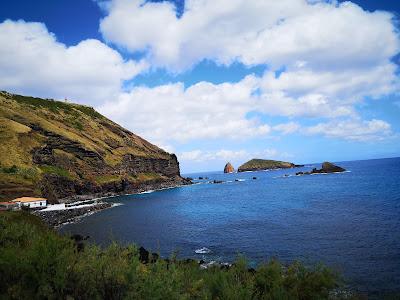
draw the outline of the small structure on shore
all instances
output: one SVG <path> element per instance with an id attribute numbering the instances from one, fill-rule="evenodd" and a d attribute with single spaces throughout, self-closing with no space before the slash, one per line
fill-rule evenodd
<path id="1" fill-rule="evenodd" d="M 19 198 L 12 200 L 12 202 L 18 204 L 20 208 L 21 207 L 24 206 L 24 207 L 33 208 L 43 208 L 47 206 L 47 199 L 45 198 L 26 197 L 20 197 L 22 198 Z"/>

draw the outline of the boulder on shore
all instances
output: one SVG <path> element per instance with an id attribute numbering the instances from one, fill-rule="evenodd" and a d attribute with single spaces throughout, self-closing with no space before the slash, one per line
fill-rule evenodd
<path id="1" fill-rule="evenodd" d="M 233 173 L 235 170 L 231 163 L 229 162 L 225 165 L 224 169 L 224 173 Z"/>

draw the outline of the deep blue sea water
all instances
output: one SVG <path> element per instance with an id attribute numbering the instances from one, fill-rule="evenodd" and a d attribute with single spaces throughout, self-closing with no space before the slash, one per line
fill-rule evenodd
<path id="1" fill-rule="evenodd" d="M 351 287 L 363 291 L 373 292 L 400 291 L 400 158 L 361 161 L 343 162 L 337 164 L 351 171 L 339 174 L 281 177 L 302 170 L 308 170 L 320 164 L 314 164 L 297 169 L 224 174 L 220 172 L 191 174 L 192 177 L 205 176 L 213 179 L 230 181 L 222 184 L 207 184 L 200 180 L 201 184 L 144 194 L 115 197 L 107 200 L 123 204 L 95 214 L 61 228 L 62 232 L 90 235 L 92 241 L 105 245 L 112 239 L 125 243 L 133 242 L 168 257 L 173 251 L 179 251 L 179 256 L 226 262 L 233 261 L 239 252 L 244 254 L 252 265 L 275 257 L 286 263 L 298 260 L 311 264 L 322 262 L 341 272 Z M 195 254 L 195 250 L 203 247 L 209 248 L 212 252 L 206 255 Z M 234 179 L 245 179 L 239 183 Z"/>

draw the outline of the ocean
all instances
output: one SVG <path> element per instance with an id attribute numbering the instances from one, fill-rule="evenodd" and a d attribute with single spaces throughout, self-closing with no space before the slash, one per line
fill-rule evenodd
<path id="1" fill-rule="evenodd" d="M 340 162 L 336 164 L 347 169 L 346 173 L 283 177 L 299 171 L 307 171 L 321 164 L 309 164 L 302 168 L 226 174 L 219 172 L 189 174 L 198 184 L 155 192 L 109 198 L 107 201 L 123 204 L 84 218 L 76 223 L 63 226 L 60 231 L 64 233 L 77 233 L 90 236 L 90 240 L 103 246 L 114 240 L 124 243 L 135 243 L 167 257 L 176 252 L 179 257 L 201 259 L 208 261 L 231 262 L 240 254 L 244 255 L 252 266 L 275 257 L 285 264 L 298 260 L 308 265 L 313 265 L 321 262 L 340 272 L 349 288 L 373 294 L 400 291 L 400 158 Z M 207 183 L 213 180 L 223 180 L 221 184 Z M 198 180 L 199 176 L 208 179 Z"/>

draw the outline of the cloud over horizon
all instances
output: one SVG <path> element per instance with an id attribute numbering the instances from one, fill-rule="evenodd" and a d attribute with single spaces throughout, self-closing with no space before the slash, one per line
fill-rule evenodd
<path id="1" fill-rule="evenodd" d="M 104 40 L 86 39 L 72 46 L 58 42 L 56 34 L 49 31 L 44 23 L 6 20 L 0 24 L 0 88 L 18 93 L 61 99 L 65 98 L 95 107 L 108 117 L 147 139 L 182 154 L 183 159 L 198 161 L 204 158 L 255 154 L 275 147 L 257 146 L 261 150 L 247 151 L 241 145 L 260 139 L 284 139 L 288 136 L 315 137 L 360 143 L 381 142 L 396 136 L 397 129 L 387 115 L 366 114 L 362 106 L 367 102 L 376 107 L 383 105 L 389 95 L 399 95 L 399 69 L 394 57 L 400 53 L 400 40 L 395 15 L 382 11 L 370 12 L 351 2 L 291 0 L 274 1 L 216 0 L 186 0 L 183 14 L 177 18 L 175 5 L 169 1 L 149 2 L 138 0 L 110 0 L 100 2 L 105 14 L 99 22 L 99 30 Z M 174 80 L 180 74 L 190 74 L 203 61 L 213 61 L 217 68 L 230 69 L 231 64 L 238 64 L 244 69 L 263 65 L 263 73 L 252 74 L 249 70 L 240 80 L 216 83 L 207 77 L 207 72 L 189 84 L 183 80 Z M 135 77 L 142 74 L 158 74 L 159 70 L 166 71 L 171 82 L 151 85 L 137 85 Z M 216 141 L 230 142 L 231 147 L 209 147 Z"/>

